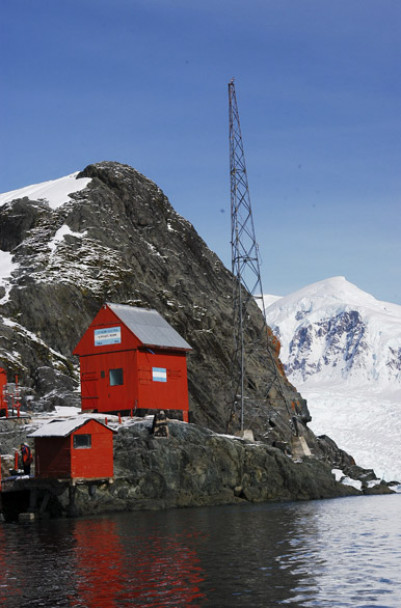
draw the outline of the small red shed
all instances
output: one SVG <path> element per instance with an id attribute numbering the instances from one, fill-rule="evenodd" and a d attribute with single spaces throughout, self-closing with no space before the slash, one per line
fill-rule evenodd
<path id="1" fill-rule="evenodd" d="M 42 426 L 29 436 L 35 439 L 34 455 L 35 459 L 35 476 L 40 478 L 97 479 L 113 477 L 113 435 L 115 431 L 99 420 L 82 415 L 62 420 L 55 420 Z"/>
<path id="2" fill-rule="evenodd" d="M 82 411 L 103 412 L 117 412 L 135 410 L 182 410 L 183 420 L 188 421 L 188 395 L 186 353 L 191 350 L 190 346 L 169 324 L 157 311 L 106 302 L 96 316 L 72 353 L 80 357 Z"/>

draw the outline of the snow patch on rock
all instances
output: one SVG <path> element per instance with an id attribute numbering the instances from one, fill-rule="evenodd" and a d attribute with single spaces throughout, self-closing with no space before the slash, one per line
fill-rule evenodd
<path id="1" fill-rule="evenodd" d="M 63 240 L 65 236 L 72 236 L 78 238 L 83 238 L 87 235 L 87 231 L 82 233 L 74 232 L 70 229 L 68 225 L 64 224 L 56 233 L 54 237 L 49 241 L 49 247 L 53 253 L 57 247 L 58 243 L 59 243 Z"/>
<path id="2" fill-rule="evenodd" d="M 10 279 L 13 272 L 18 269 L 19 265 L 13 262 L 13 258 L 12 254 L 6 251 L 0 250 L 0 288 L 3 287 L 5 291 L 4 295 L 0 299 L 0 304 L 4 304 L 9 298 L 9 293 L 11 289 L 12 285 Z"/>

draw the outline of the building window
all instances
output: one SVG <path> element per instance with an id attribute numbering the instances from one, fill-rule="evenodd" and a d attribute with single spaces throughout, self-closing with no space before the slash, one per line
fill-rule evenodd
<path id="1" fill-rule="evenodd" d="M 89 434 L 79 434 L 73 436 L 73 447 L 77 449 L 80 449 L 91 448 L 91 435 Z"/>
<path id="2" fill-rule="evenodd" d="M 121 368 L 117 369 L 110 369 L 109 372 L 109 382 L 110 386 L 115 386 L 122 385 L 123 383 L 123 370 L 124 369 Z"/>

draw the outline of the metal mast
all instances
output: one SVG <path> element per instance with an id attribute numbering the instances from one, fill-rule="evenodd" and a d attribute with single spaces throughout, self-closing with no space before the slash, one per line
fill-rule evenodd
<path id="1" fill-rule="evenodd" d="M 236 374 L 238 378 L 235 399 L 240 406 L 240 417 L 241 431 L 244 426 L 244 399 L 245 365 L 244 331 L 247 317 L 246 311 L 249 301 L 253 298 L 260 298 L 262 311 L 266 322 L 258 251 L 253 220 L 240 124 L 234 81 L 233 79 L 228 83 L 229 105 L 229 133 L 230 167 L 231 211 L 231 230 L 232 272 L 234 276 L 233 296 L 234 310 L 234 333 Z"/>

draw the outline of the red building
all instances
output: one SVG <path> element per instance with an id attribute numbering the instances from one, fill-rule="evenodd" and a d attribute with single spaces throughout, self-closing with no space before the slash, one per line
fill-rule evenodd
<path id="1" fill-rule="evenodd" d="M 115 431 L 99 420 L 85 416 L 81 416 L 63 420 L 56 420 L 44 425 L 29 436 L 35 439 L 35 477 L 43 478 L 74 479 L 100 479 L 113 477 L 113 435 Z"/>
<path id="2" fill-rule="evenodd" d="M 7 376 L 6 371 L 2 368 L 0 366 L 0 417 L 5 416 L 8 414 L 8 410 L 7 403 L 5 396 L 5 390 L 7 383 Z"/>
<path id="3" fill-rule="evenodd" d="M 73 352 L 80 357 L 82 411 L 105 412 L 117 412 L 135 410 L 178 410 L 182 412 L 183 420 L 188 421 L 188 397 L 186 353 L 192 349 L 188 344 L 157 311 L 117 304 L 106 303 L 96 316 Z"/>

